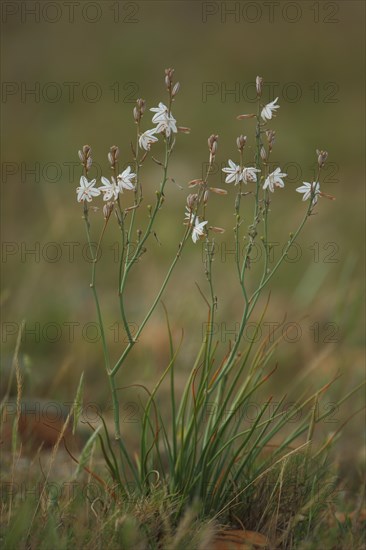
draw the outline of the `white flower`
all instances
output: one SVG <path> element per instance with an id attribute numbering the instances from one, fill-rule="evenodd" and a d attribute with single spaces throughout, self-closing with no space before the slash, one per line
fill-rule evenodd
<path id="1" fill-rule="evenodd" d="M 157 123 L 157 127 L 155 129 L 155 133 L 165 132 L 168 138 L 172 132 L 177 133 L 176 119 L 172 116 L 171 112 L 169 115 L 169 110 L 164 104 L 160 102 L 158 108 L 151 108 L 150 111 L 155 112 L 155 114 L 152 119 L 152 123 Z"/>
<path id="2" fill-rule="evenodd" d="M 192 239 L 195 244 L 199 238 L 204 234 L 203 227 L 208 223 L 207 221 L 201 222 L 200 222 L 198 217 L 196 214 L 196 218 L 194 212 L 188 207 L 186 207 L 186 209 L 184 223 L 186 225 L 192 226 L 193 224 L 193 218 L 194 220 L 194 225 L 192 233 Z"/>
<path id="3" fill-rule="evenodd" d="M 160 102 L 158 107 L 154 108 L 150 108 L 150 111 L 157 113 L 153 116 L 152 121 L 153 123 L 157 123 L 162 122 L 169 114 L 168 106 L 167 108 L 162 102 Z"/>
<path id="4" fill-rule="evenodd" d="M 223 172 L 228 174 L 225 179 L 225 183 L 231 183 L 235 181 L 235 185 L 239 183 L 242 179 L 242 172 L 240 166 L 236 164 L 231 160 L 228 160 L 229 167 L 226 167 L 222 169 Z"/>
<path id="5" fill-rule="evenodd" d="M 97 181 L 94 179 L 90 181 L 84 176 L 81 176 L 80 181 L 80 186 L 76 188 L 77 196 L 77 201 L 80 202 L 84 200 L 91 202 L 93 197 L 100 195 L 100 190 L 94 187 Z"/>
<path id="6" fill-rule="evenodd" d="M 199 222 L 199 220 L 197 216 L 195 219 L 195 225 L 192 232 L 192 239 L 195 244 L 199 238 L 204 235 L 204 229 L 203 231 L 204 226 L 208 223 L 207 221 Z"/>
<path id="7" fill-rule="evenodd" d="M 282 173 L 280 168 L 278 168 L 267 177 L 263 186 L 263 190 L 264 189 L 268 188 L 271 192 L 274 192 L 275 187 L 278 187 L 283 188 L 284 186 L 283 178 L 287 176 L 287 174 L 283 173 Z"/>
<path id="8" fill-rule="evenodd" d="M 158 138 L 154 135 L 156 131 L 155 127 L 152 129 L 148 130 L 141 134 L 139 138 L 139 146 L 147 151 L 148 150 L 150 150 L 151 144 L 158 141 Z"/>
<path id="9" fill-rule="evenodd" d="M 279 105 L 275 105 L 278 100 L 278 96 L 275 100 L 269 103 L 262 109 L 261 114 L 262 119 L 266 122 L 268 120 L 272 119 L 273 113 L 280 107 Z"/>
<path id="10" fill-rule="evenodd" d="M 256 173 L 262 171 L 253 167 L 246 167 L 248 168 L 244 168 L 242 174 L 242 178 L 244 183 L 253 182 L 257 182 L 257 177 Z"/>
<path id="11" fill-rule="evenodd" d="M 171 132 L 176 133 L 177 133 L 178 129 L 177 131 L 176 121 L 172 115 L 167 115 L 164 119 L 159 122 L 155 130 L 156 134 L 157 133 L 165 132 L 168 138 L 170 136 Z"/>
<path id="12" fill-rule="evenodd" d="M 317 203 L 318 199 L 318 195 L 321 194 L 320 191 L 320 186 L 319 182 L 315 182 L 311 183 L 307 182 L 303 182 L 303 185 L 297 188 L 296 191 L 300 193 L 303 193 L 303 197 L 302 200 L 305 201 L 311 198 L 312 194 L 313 195 L 312 202 L 312 206 L 313 206 Z"/>
<path id="13" fill-rule="evenodd" d="M 117 176 L 117 180 L 120 192 L 123 192 L 123 188 L 130 190 L 132 190 L 135 188 L 131 180 L 136 178 L 136 174 L 131 172 L 131 168 L 129 165 L 122 173 Z"/>
<path id="14" fill-rule="evenodd" d="M 103 184 L 99 189 L 103 194 L 103 199 L 104 201 L 108 201 L 112 199 L 117 200 L 119 192 L 119 187 L 114 178 L 112 177 L 110 182 L 107 178 L 101 176 L 101 180 Z"/>

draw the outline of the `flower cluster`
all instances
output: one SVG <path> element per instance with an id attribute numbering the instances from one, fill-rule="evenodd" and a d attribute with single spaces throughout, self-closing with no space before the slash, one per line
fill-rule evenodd
<path id="1" fill-rule="evenodd" d="M 258 76 L 255 81 L 258 101 L 258 115 L 252 113 L 239 115 L 237 119 L 256 119 L 257 127 L 256 135 L 257 145 L 256 166 L 243 166 L 243 154 L 247 139 L 243 134 L 235 140 L 240 154 L 240 165 L 229 159 L 228 165 L 221 170 L 225 175 L 225 183 L 237 185 L 241 183 L 246 184 L 256 184 L 256 201 L 261 200 L 258 194 L 259 186 L 266 192 L 264 198 L 268 208 L 269 202 L 268 192 L 274 193 L 277 188 L 284 188 L 286 175 L 279 166 L 269 174 L 268 161 L 275 142 L 275 131 L 266 127 L 268 121 L 272 120 L 279 108 L 278 97 L 265 105 L 261 104 L 263 78 Z M 88 175 L 92 162 L 91 147 L 86 144 L 78 154 L 85 174 L 80 177 L 80 185 L 76 188 L 78 202 L 90 203 L 93 198 L 102 194 L 109 216 L 118 197 L 125 190 L 136 190 L 137 176 L 129 166 L 117 176 L 117 163 L 119 155 L 119 148 L 112 145 L 108 157 L 113 175 L 110 179 L 101 177 L 101 187 L 96 187 L 96 179 L 88 180 Z M 152 144 L 158 141 L 158 134 L 164 134 L 167 139 L 167 146 L 173 147 L 168 138 L 179 131 L 189 132 L 188 128 L 178 127 L 171 110 L 171 106 L 180 88 L 179 82 L 173 83 L 173 69 L 165 69 L 165 82 L 169 97 L 168 106 L 161 102 L 155 107 L 150 108 L 155 127 L 140 133 L 140 123 L 146 109 L 145 99 L 138 99 L 133 111 L 134 120 L 137 125 L 139 147 L 148 152 Z M 217 227 L 207 226 L 206 213 L 206 206 L 211 192 L 222 195 L 228 193 L 222 188 L 208 187 L 207 180 L 217 152 L 219 135 L 213 134 L 208 138 L 209 158 L 209 168 L 206 178 L 189 181 L 189 187 L 200 187 L 199 193 L 188 195 L 184 222 L 192 231 L 191 235 L 194 243 L 210 231 L 222 233 L 223 229 Z M 320 192 L 319 172 L 316 181 L 304 183 L 295 189 L 303 195 L 303 201 L 310 200 L 309 213 L 317 203 L 319 196 L 335 198 Z M 328 156 L 328 152 L 316 149 L 319 171 L 323 168 Z M 140 163 L 136 153 L 132 147 L 137 167 Z M 240 187 L 238 195 L 243 196 L 249 193 L 243 193 Z M 262 139 L 262 135 L 266 138 L 267 144 Z M 141 160 L 141 165 L 145 158 L 146 153 Z"/>
<path id="2" fill-rule="evenodd" d="M 96 179 L 89 181 L 86 176 L 82 175 L 80 179 L 80 186 L 76 188 L 78 202 L 82 202 L 84 201 L 91 202 L 93 198 L 103 193 L 103 201 L 117 200 L 120 193 L 123 193 L 123 189 L 132 190 L 136 188 L 132 182 L 136 177 L 136 174 L 131 172 L 131 168 L 129 165 L 122 173 L 117 176 L 117 182 L 114 177 L 111 177 L 111 181 L 104 177 L 101 178 L 102 186 L 98 188 L 96 186 Z"/>
<path id="3" fill-rule="evenodd" d="M 139 144 L 140 148 L 149 151 L 152 144 L 158 141 L 156 134 L 164 133 L 168 139 L 172 133 L 177 133 L 178 131 L 176 120 L 173 116 L 171 110 L 171 104 L 180 89 L 180 82 L 173 83 L 173 79 L 174 69 L 165 69 L 165 83 L 170 99 L 169 107 L 160 101 L 158 107 L 149 108 L 151 112 L 155 113 L 152 118 L 152 122 L 156 124 L 155 128 L 149 129 L 139 135 Z M 189 129 L 181 127 L 178 130 L 189 133 Z M 136 123 L 140 121 L 143 111 L 139 117 L 135 116 Z"/>
<path id="4" fill-rule="evenodd" d="M 249 182 L 257 182 L 257 173 L 261 171 L 253 167 L 248 167 L 243 169 L 238 165 L 234 163 L 230 158 L 228 162 L 229 166 L 222 169 L 223 172 L 227 174 L 225 179 L 225 183 L 230 183 L 235 182 L 236 186 L 241 180 L 246 184 Z"/>
<path id="5" fill-rule="evenodd" d="M 208 222 L 207 220 L 201 221 L 197 214 L 197 211 L 201 202 L 206 206 L 211 192 L 218 195 L 226 195 L 227 191 L 221 188 L 207 186 L 207 180 L 217 152 L 218 144 L 218 135 L 213 134 L 208 138 L 209 160 L 209 166 L 205 181 L 202 179 L 196 179 L 192 180 L 187 184 L 190 188 L 198 186 L 200 189 L 199 193 L 189 194 L 187 198 L 187 203 L 184 224 L 189 225 L 192 229 L 192 239 L 194 243 L 206 234 L 204 228 Z M 224 228 L 214 226 L 210 226 L 206 229 L 210 230 L 215 233 L 224 233 Z"/>
<path id="6" fill-rule="evenodd" d="M 227 183 L 235 182 L 235 186 L 242 180 L 245 184 L 250 183 L 257 183 L 257 173 L 261 172 L 261 170 L 254 167 L 248 167 L 242 168 L 231 160 L 228 161 L 229 166 L 222 169 L 223 172 L 227 174 L 225 181 Z M 284 187 L 283 178 L 287 176 L 287 174 L 281 172 L 281 168 L 276 168 L 276 170 L 269 174 L 264 183 L 263 190 L 268 189 L 272 192 L 274 192 L 275 187 Z"/>
<path id="7" fill-rule="evenodd" d="M 127 169 L 117 176 L 117 182 L 112 175 L 110 182 L 106 177 L 102 177 L 101 179 L 103 186 L 99 188 L 103 193 L 103 200 L 108 201 L 112 199 L 117 200 L 119 193 L 123 193 L 123 189 L 132 190 L 135 188 L 131 180 L 133 180 L 137 175 L 131 172 L 131 168 L 130 165 Z"/>
<path id="8" fill-rule="evenodd" d="M 264 125 L 276 115 L 276 111 L 280 108 L 278 98 L 266 104 L 260 106 L 260 116 L 252 113 L 239 115 L 237 120 L 257 118 L 259 141 L 259 155 L 266 165 L 269 156 L 272 151 L 275 140 L 275 131 L 270 129 L 264 130 L 260 129 Z M 237 185 L 241 182 L 246 183 L 257 183 L 257 174 L 262 170 L 252 167 L 242 167 L 229 159 L 228 166 L 221 170 L 226 174 L 225 182 Z M 311 199 L 311 209 L 316 205 L 319 195 L 333 200 L 335 198 L 321 192 L 318 180 L 311 183 L 305 182 L 295 190 L 303 195 L 303 201 Z M 266 177 L 262 188 L 273 193 L 276 188 L 285 188 L 284 178 L 288 175 L 282 172 L 280 166 Z M 316 150 L 319 169 L 323 168 L 328 156 L 328 152 L 321 150 Z M 259 101 L 262 95 L 263 81 L 262 77 L 256 76 L 256 85 L 257 97 Z M 237 148 L 242 155 L 246 140 L 246 136 L 241 135 L 237 139 Z M 268 144 L 268 152 L 261 141 L 260 136 L 263 132 L 266 136 Z"/>
<path id="9" fill-rule="evenodd" d="M 166 105 L 164 103 L 160 102 L 158 107 L 151 108 L 150 111 L 156 113 L 153 115 L 152 122 L 157 126 L 142 133 L 139 138 L 139 147 L 147 151 L 151 149 L 151 144 L 158 141 L 156 134 L 163 133 L 168 137 L 173 133 L 177 133 L 176 119 L 173 116 Z"/>
<path id="10" fill-rule="evenodd" d="M 80 177 L 80 186 L 76 188 L 78 202 L 91 202 L 93 198 L 103 193 L 103 201 L 117 200 L 120 193 L 123 193 L 123 189 L 132 190 L 136 189 L 132 181 L 136 179 L 136 174 L 131 171 L 130 165 L 121 173 L 115 177 L 112 176 L 110 181 L 107 177 L 101 177 L 102 187 L 96 188 L 96 179 L 89 181 L 87 175 L 92 165 L 91 148 L 86 144 L 78 153 L 82 165 L 84 169 L 85 174 Z M 117 171 L 117 163 L 119 156 L 119 148 L 115 145 L 110 148 L 108 155 L 108 160 L 115 174 Z M 142 100 L 138 100 L 137 105 L 144 107 L 142 104 L 139 104 Z"/>

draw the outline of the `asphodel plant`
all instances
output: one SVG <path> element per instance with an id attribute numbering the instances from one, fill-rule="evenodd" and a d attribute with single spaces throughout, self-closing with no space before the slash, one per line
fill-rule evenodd
<path id="1" fill-rule="evenodd" d="M 189 133 L 189 128 L 178 126 L 172 110 L 181 85 L 174 81 L 174 69 L 166 69 L 165 74 L 167 101 L 151 108 L 153 127 L 145 129 L 146 100 L 138 99 L 133 110 L 136 132 L 130 164 L 119 174 L 119 148 L 113 145 L 108 153 L 111 175 L 101 178 L 101 185 L 88 177 L 92 164 L 91 147 L 87 144 L 78 152 L 83 171 L 77 191 L 77 200 L 81 203 L 92 263 L 91 286 L 101 333 L 106 375 L 110 388 L 113 406 L 114 434 L 109 434 L 103 417 L 98 435 L 114 489 L 120 496 L 147 495 L 160 484 L 172 498 L 178 498 L 177 515 L 190 503 L 199 499 L 203 512 L 219 515 L 244 501 L 252 489 L 274 469 L 283 467 L 294 454 L 303 456 L 302 473 L 310 471 L 311 454 L 309 450 L 315 428 L 331 411 L 317 414 L 317 404 L 334 380 L 309 394 L 305 388 L 289 410 L 283 410 L 285 395 L 296 389 L 296 380 L 285 389 L 282 399 L 275 403 L 270 399 L 263 401 L 261 391 L 275 371 L 274 353 L 282 337 L 280 324 L 270 338 L 245 342 L 242 336 L 255 311 L 258 332 L 266 318 L 267 305 L 257 303 L 264 292 L 267 296 L 270 281 L 280 269 L 291 247 L 316 209 L 320 198 L 334 198 L 321 192 L 321 176 L 329 153 L 317 149 L 317 170 L 310 182 L 299 182 L 296 192 L 302 194 L 304 209 L 298 201 L 299 224 L 285 240 L 280 256 L 274 263 L 270 262 L 271 246 L 270 231 L 271 203 L 287 191 L 285 181 L 287 174 L 270 161 L 276 133 L 271 127 L 279 107 L 277 98 L 267 104 L 262 102 L 263 79 L 256 77 L 257 105 L 255 111 L 236 117 L 253 130 L 253 139 L 240 134 L 236 140 L 236 159 L 226 162 L 223 188 L 210 183 L 218 152 L 219 136 L 215 134 L 208 137 L 208 159 L 206 173 L 188 183 L 186 202 L 182 206 L 182 234 L 168 270 L 162 274 L 161 284 L 152 303 L 148 303 L 134 335 L 130 331 L 128 281 L 134 275 L 136 263 L 143 262 L 147 246 L 155 237 L 156 220 L 163 215 L 169 217 L 170 159 L 180 133 Z M 154 388 L 146 388 L 147 395 L 140 427 L 140 447 L 138 452 L 127 447 L 120 425 L 120 404 L 116 377 L 124 368 L 126 361 L 141 338 L 145 327 L 158 305 L 178 263 L 184 261 L 185 249 L 201 242 L 205 252 L 203 285 L 198 289 L 207 307 L 206 331 L 179 402 L 175 385 L 176 360 L 182 349 L 182 342 L 175 342 L 171 331 L 172 323 L 164 306 L 171 359 Z M 235 187 L 233 242 L 235 246 L 235 269 L 243 306 L 236 337 L 227 347 L 218 363 L 218 344 L 213 334 L 217 305 L 213 274 L 215 237 L 225 231 L 210 222 L 209 198 L 213 195 L 225 202 L 229 186 Z M 103 201 L 103 227 L 97 240 L 99 248 L 107 232 L 112 231 L 119 235 L 121 245 L 118 267 L 118 293 L 120 314 L 128 340 L 115 363 L 111 361 L 97 285 L 98 252 L 92 245 L 90 211 L 96 200 Z M 161 170 L 161 180 L 155 187 L 155 204 L 145 207 L 143 200 L 146 185 L 144 171 L 148 162 L 157 163 Z M 156 397 L 165 378 L 170 378 L 170 414 L 168 419 L 160 412 Z M 261 405 L 254 421 L 244 425 L 238 411 L 257 399 Z M 253 250 L 261 246 L 263 260 L 261 272 L 250 270 Z M 136 216 L 144 207 L 147 212 L 144 228 L 137 227 Z M 163 159 L 156 159 L 153 151 L 161 141 L 164 145 Z M 300 197 L 293 192 L 294 202 Z M 327 452 L 327 442 L 321 451 Z M 301 419 L 293 424 L 294 417 Z"/>

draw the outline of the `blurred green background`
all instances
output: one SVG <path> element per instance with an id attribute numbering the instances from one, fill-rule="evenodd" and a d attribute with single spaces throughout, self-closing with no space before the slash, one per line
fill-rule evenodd
<path id="1" fill-rule="evenodd" d="M 364 231 L 363 220 L 364 188 L 364 3 L 360 1 L 314 2 L 197 2 L 165 1 L 105 2 L 78 2 L 72 10 L 61 2 L 4 2 L 2 16 L 2 223 L 3 259 L 2 315 L 3 367 L 8 371 L 16 340 L 16 330 L 23 318 L 27 319 L 22 349 L 25 395 L 72 401 L 81 371 L 85 371 L 87 400 L 104 404 L 109 401 L 100 342 L 92 342 L 96 333 L 86 324 L 97 320 L 89 286 L 90 266 L 83 256 L 86 244 L 81 207 L 75 200 L 80 174 L 77 152 L 85 142 L 92 146 L 94 163 L 93 177 L 110 176 L 107 155 L 110 145 L 120 146 L 122 166 L 132 162 L 130 141 L 136 139 L 132 111 L 136 98 L 145 98 L 149 109 L 165 99 L 164 68 L 173 67 L 182 86 L 173 111 L 179 125 L 191 127 L 190 135 L 179 134 L 168 175 L 175 179 L 167 185 L 165 211 L 156 225 L 160 244 L 152 238 L 146 254 L 134 270 L 129 284 L 128 319 L 138 326 L 174 254 L 181 234 L 188 180 L 200 177 L 208 158 L 207 139 L 211 133 L 219 134 L 217 169 L 210 182 L 215 186 L 224 186 L 221 169 L 230 157 L 237 162 L 236 137 L 241 133 L 247 135 L 246 160 L 250 164 L 254 156 L 254 122 L 237 120 L 235 116 L 254 110 L 252 83 L 259 74 L 265 79 L 263 102 L 279 97 L 280 110 L 271 127 L 278 133 L 272 160 L 289 173 L 285 189 L 275 193 L 271 207 L 271 238 L 282 244 L 304 214 L 304 205 L 294 190 L 303 181 L 311 181 L 316 161 L 315 148 L 330 152 L 322 190 L 337 197 L 335 201 L 322 200 L 298 242 L 302 249 L 298 261 L 285 264 L 271 283 L 272 295 L 267 320 L 280 323 L 284 316 L 301 327 L 301 337 L 294 342 L 285 341 L 277 353 L 280 369 L 275 390 L 282 395 L 285 381 L 313 362 L 317 364 L 309 384 L 326 383 L 340 368 L 344 375 L 329 400 L 334 401 L 361 379 L 363 360 L 363 328 L 362 308 Z M 179 383 L 185 379 L 201 341 L 207 311 L 194 283 L 207 290 L 202 260 L 202 245 L 189 243 L 164 296 L 177 340 L 184 326 L 185 344 L 177 365 Z M 241 302 L 232 256 L 224 251 L 232 249 L 234 189 L 230 186 L 228 197 L 211 196 L 208 211 L 209 223 L 227 228 L 224 235 L 216 235 L 219 248 L 215 264 L 215 282 L 219 305 L 217 335 L 223 351 L 239 317 Z M 120 376 L 120 385 L 143 381 L 151 385 L 168 362 L 167 336 L 162 308 L 158 308 Z M 117 265 L 115 259 L 118 230 L 110 223 L 98 269 L 98 283 L 113 357 L 118 357 L 124 346 L 119 317 L 116 289 Z M 145 199 L 138 217 L 141 228 L 146 224 L 146 205 L 154 200 L 161 169 L 148 158 L 142 171 Z M 347 453 L 360 455 L 360 416 L 350 422 L 347 434 L 353 441 Z M 102 213 L 91 214 L 94 240 L 100 235 Z M 340 423 L 358 406 L 355 399 L 351 407 L 342 407 L 337 417 Z M 254 288 L 260 262 L 251 269 L 250 288 Z M 160 142 L 154 149 L 154 156 L 162 159 L 163 147 Z M 143 119 L 144 130 L 152 127 L 149 112 Z"/>

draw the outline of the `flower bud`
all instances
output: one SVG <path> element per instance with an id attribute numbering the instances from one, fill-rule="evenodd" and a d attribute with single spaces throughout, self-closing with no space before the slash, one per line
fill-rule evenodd
<path id="1" fill-rule="evenodd" d="M 189 194 L 186 199 L 187 205 L 190 210 L 192 210 L 197 200 L 198 196 L 197 194 Z"/>
<path id="2" fill-rule="evenodd" d="M 180 83 L 178 82 L 177 81 L 173 88 L 172 93 L 172 95 L 173 97 L 177 95 L 180 89 Z"/>
<path id="3" fill-rule="evenodd" d="M 188 184 L 188 188 L 189 187 L 191 188 L 197 186 L 195 185 L 200 185 L 204 183 L 205 182 L 201 179 L 193 179 L 195 180 L 191 180 Z"/>
<path id="4" fill-rule="evenodd" d="M 209 193 L 207 189 L 206 189 L 203 196 L 203 203 L 206 204 L 207 204 L 209 196 Z"/>
<path id="5" fill-rule="evenodd" d="M 257 97 L 261 97 L 262 94 L 263 78 L 259 76 L 257 76 L 256 79 L 256 85 Z"/>
<path id="6" fill-rule="evenodd" d="M 88 145 L 84 145 L 81 150 L 78 151 L 78 155 L 81 162 L 86 170 L 89 170 L 92 164 L 91 149 L 92 148 Z"/>
<path id="7" fill-rule="evenodd" d="M 218 135 L 212 134 L 208 139 L 208 146 L 210 153 L 210 162 L 213 160 L 216 154 L 217 150 L 217 145 Z"/>
<path id="8" fill-rule="evenodd" d="M 225 229 L 220 227 L 212 226 L 210 226 L 209 229 L 214 232 L 216 233 L 220 233 L 221 234 L 225 232 Z"/>
<path id="9" fill-rule="evenodd" d="M 218 135 L 212 134 L 208 139 L 208 146 L 211 151 L 213 144 L 217 141 L 218 137 Z"/>
<path id="10" fill-rule="evenodd" d="M 260 155 L 262 160 L 265 161 L 268 159 L 268 156 L 266 151 L 263 145 L 262 144 L 260 151 Z"/>
<path id="11" fill-rule="evenodd" d="M 227 195 L 227 190 L 219 188 L 211 187 L 210 186 L 210 191 L 216 194 L 223 195 Z"/>
<path id="12" fill-rule="evenodd" d="M 189 134 L 190 132 L 190 128 L 186 127 L 178 126 L 177 128 L 178 132 L 185 133 L 185 134 Z"/>
<path id="13" fill-rule="evenodd" d="M 167 68 L 166 70 L 165 68 L 165 74 L 169 79 L 171 81 L 173 77 L 174 71 L 175 70 L 171 68 Z"/>
<path id="14" fill-rule="evenodd" d="M 266 135 L 269 146 L 269 152 L 271 152 L 275 141 L 275 131 L 273 130 L 268 129 L 267 131 L 266 129 Z"/>
<path id="15" fill-rule="evenodd" d="M 114 203 L 112 202 L 107 202 L 103 207 L 103 214 L 105 219 L 108 220 L 112 212 L 114 207 Z"/>
<path id="16" fill-rule="evenodd" d="M 117 160 L 119 156 L 119 148 L 116 146 L 114 145 L 110 147 L 110 151 L 108 154 L 108 159 L 110 163 L 112 168 L 114 168 L 116 164 Z"/>
<path id="17" fill-rule="evenodd" d="M 326 161 L 328 157 L 328 152 L 322 150 L 318 150 L 317 148 L 316 153 L 318 157 L 318 164 L 319 168 L 322 168 L 325 164 Z"/>
<path id="18" fill-rule="evenodd" d="M 120 151 L 119 150 L 118 146 L 113 145 L 110 149 L 111 152 L 114 158 L 117 160 L 119 156 Z"/>
<path id="19" fill-rule="evenodd" d="M 146 103 L 144 99 L 139 98 L 137 101 L 136 100 L 138 110 L 143 114 L 145 111 L 146 107 Z"/>
<path id="20" fill-rule="evenodd" d="M 254 114 L 241 114 L 243 115 L 238 115 L 236 118 L 239 120 L 253 118 L 255 118 L 256 115 Z"/>
<path id="21" fill-rule="evenodd" d="M 242 135 L 240 135 L 237 139 L 236 141 L 238 150 L 241 151 L 242 151 L 246 143 L 247 137 Z"/>
<path id="22" fill-rule="evenodd" d="M 88 145 L 84 145 L 83 148 L 83 153 L 85 157 L 89 157 L 87 156 L 91 155 L 91 147 Z"/>
<path id="23" fill-rule="evenodd" d="M 133 110 L 133 117 L 136 123 L 139 123 L 141 119 L 146 108 L 146 101 L 140 98 L 136 100 L 136 105 Z"/>

